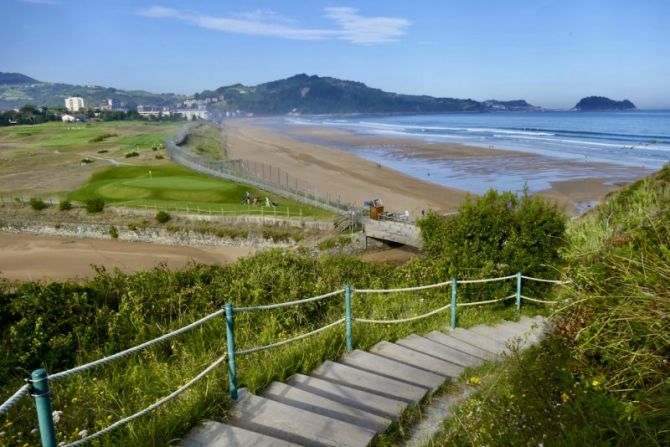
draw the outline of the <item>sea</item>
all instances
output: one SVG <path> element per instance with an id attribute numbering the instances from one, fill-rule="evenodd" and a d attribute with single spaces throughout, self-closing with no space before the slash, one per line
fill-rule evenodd
<path id="1" fill-rule="evenodd" d="M 517 157 L 489 157 L 490 159 L 467 159 L 414 157 L 412 152 L 376 146 L 350 148 L 339 146 L 338 149 L 353 151 L 358 156 L 422 179 L 480 194 L 489 189 L 520 191 L 525 187 L 534 192 L 550 188 L 551 182 L 599 177 L 613 184 L 627 183 L 660 168 L 670 160 L 670 110 L 640 110 L 628 112 L 570 112 L 566 111 L 466 113 L 419 115 L 286 117 L 284 123 L 293 126 L 321 126 L 343 129 L 363 135 L 404 139 L 419 139 L 428 143 L 456 143 L 504 151 L 526 152 L 534 156 L 521 163 Z M 309 136 L 309 141 L 333 146 L 332 142 L 324 141 Z"/>

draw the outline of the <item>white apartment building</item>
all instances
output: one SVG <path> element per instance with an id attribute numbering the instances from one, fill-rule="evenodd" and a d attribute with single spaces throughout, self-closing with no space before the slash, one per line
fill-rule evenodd
<path id="1" fill-rule="evenodd" d="M 73 112 L 77 112 L 85 109 L 85 103 L 83 98 L 81 97 L 69 97 L 65 99 L 65 106 L 68 111 Z"/>

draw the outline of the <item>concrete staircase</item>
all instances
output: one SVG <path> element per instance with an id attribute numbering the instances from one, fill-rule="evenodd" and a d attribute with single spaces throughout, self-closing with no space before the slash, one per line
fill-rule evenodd
<path id="1" fill-rule="evenodd" d="M 539 341 L 545 324 L 543 317 L 523 318 L 518 322 L 506 321 L 494 326 L 479 325 L 466 329 L 458 328 L 444 333 L 435 331 L 421 336 L 413 334 L 394 343 L 383 341 L 372 347 L 369 352 L 357 350 L 347 354 L 338 362 L 326 361 L 308 376 L 300 374 L 292 375 L 286 383 L 274 382 L 264 390 L 261 396 L 244 393 L 232 407 L 229 420 L 224 423 L 208 421 L 192 430 L 181 443 L 182 447 L 225 446 L 367 446 L 378 433 L 384 432 L 393 421 L 397 419 L 408 405 L 420 402 L 426 395 L 435 391 L 446 381 L 455 379 L 468 367 L 474 367 L 488 360 L 496 360 L 508 347 L 508 342 L 514 339 L 520 340 L 522 348 Z"/>

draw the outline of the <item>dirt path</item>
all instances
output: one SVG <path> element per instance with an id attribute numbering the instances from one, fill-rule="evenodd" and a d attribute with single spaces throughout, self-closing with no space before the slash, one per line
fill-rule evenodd
<path id="1" fill-rule="evenodd" d="M 51 280 L 85 278 L 95 276 L 91 265 L 101 265 L 109 270 L 117 268 L 126 273 L 150 269 L 162 263 L 173 269 L 182 268 L 191 261 L 209 264 L 226 264 L 253 253 L 254 249 L 237 247 L 197 247 L 173 246 L 144 243 L 64 237 L 38 236 L 8 233 L 0 233 L 0 275 L 9 279 L 26 280 L 47 279 Z"/>

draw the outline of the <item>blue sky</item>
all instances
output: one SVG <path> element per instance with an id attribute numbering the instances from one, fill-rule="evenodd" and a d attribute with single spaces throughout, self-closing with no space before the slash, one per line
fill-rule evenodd
<path id="1" fill-rule="evenodd" d="M 393 92 L 478 99 L 522 99 L 547 107 L 570 108 L 582 97 L 593 94 L 631 100 L 642 108 L 670 108 L 670 2 L 663 0 L 546 0 L 326 1 L 248 1 L 75 0 L 0 0 L 0 71 L 20 72 L 42 80 L 164 92 L 191 93 L 234 83 L 256 84 L 304 72 L 360 81 Z"/>

